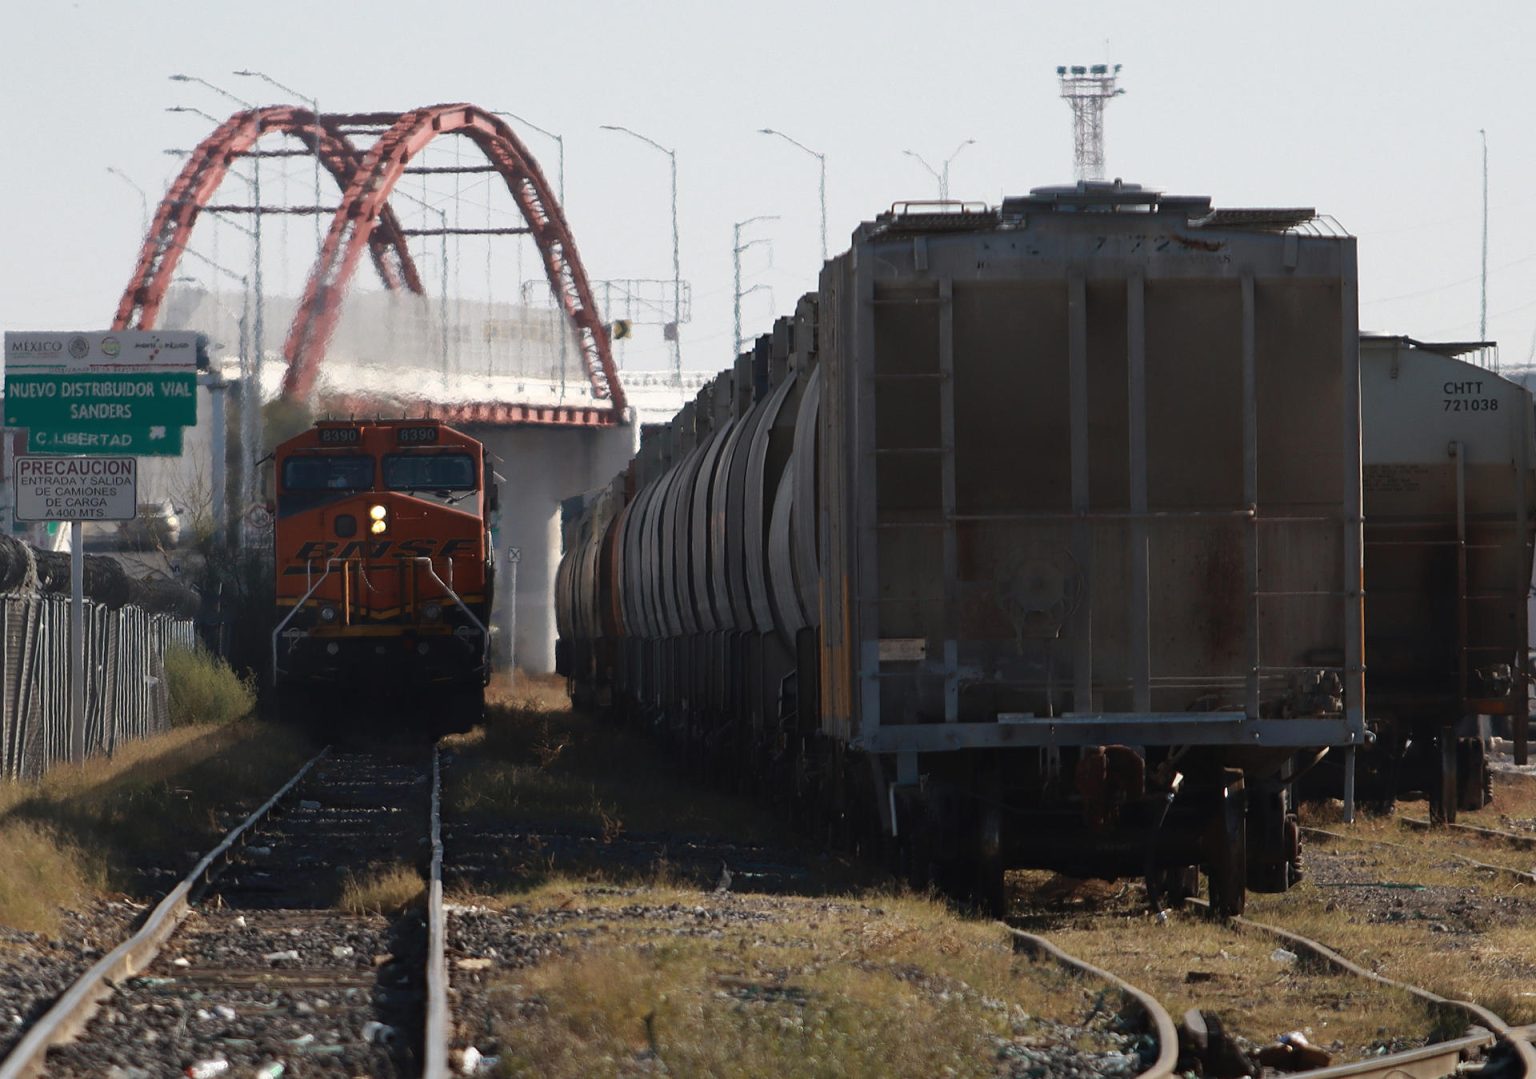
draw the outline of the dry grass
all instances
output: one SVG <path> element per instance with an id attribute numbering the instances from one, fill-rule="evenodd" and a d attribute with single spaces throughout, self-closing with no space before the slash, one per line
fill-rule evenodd
<path id="1" fill-rule="evenodd" d="M 104 872 L 100 862 L 87 856 L 77 845 L 61 837 L 49 827 L 29 822 L 15 822 L 0 826 L 0 863 L 5 865 L 5 872 L 0 874 L 0 923 L 28 931 L 51 933 L 57 931 L 61 912 L 87 895 L 100 890 L 104 882 Z"/>
<path id="2" fill-rule="evenodd" d="M 583 939 L 584 946 L 503 981 L 493 993 L 505 1068 L 512 1075 L 577 1076 L 625 1073 L 653 1059 L 681 1077 L 819 1074 L 846 1076 L 933 1075 L 995 1075 L 999 1046 L 1037 1031 L 1037 1015 L 1080 1024 L 1097 1005 L 1100 986 L 1076 982 L 1050 963 L 1038 964 L 1013 953 L 1006 933 L 994 923 L 962 920 L 940 903 L 918 897 L 815 900 L 795 897 L 719 896 L 671 888 L 615 889 L 563 880 L 550 882 L 514 900 L 528 914 L 559 912 L 565 940 Z M 720 911 L 719 932 L 699 933 L 692 911 Z M 1115 1046 L 1099 1032 L 1085 1036 L 1084 1051 L 1109 1051 Z"/>
<path id="3" fill-rule="evenodd" d="M 114 757 L 56 766 L 38 783 L 0 783 L 0 865 L 8 866 L 0 891 L 0 924 L 49 932 L 57 926 L 59 909 L 105 890 L 137 893 L 139 866 L 184 864 L 223 830 L 219 810 L 233 806 L 253 806 L 312 751 L 297 733 L 248 720 L 215 727 L 185 727 L 120 747 Z M 28 866 L 25 887 L 11 867 Z"/>
<path id="4" fill-rule="evenodd" d="M 1420 804 L 1400 804 L 1392 814 L 1360 818 L 1349 826 L 1310 809 L 1303 821 L 1347 836 L 1344 840 L 1311 839 L 1316 847 L 1353 855 L 1385 882 L 1426 886 L 1461 900 L 1467 908 L 1462 919 L 1435 912 L 1430 917 L 1383 921 L 1341 912 L 1349 897 L 1307 882 L 1283 895 L 1250 897 L 1250 915 L 1315 937 L 1362 965 L 1446 996 L 1480 1002 L 1515 1024 L 1536 1022 L 1536 927 L 1510 920 L 1511 904 L 1536 900 L 1536 886 L 1521 879 L 1468 866 L 1462 858 L 1532 871 L 1533 854 L 1454 831 L 1417 832 L 1401 826 L 1401 817 L 1423 817 L 1426 809 Z M 1536 810 L 1536 782 L 1525 776 L 1497 776 L 1493 806 L 1457 819 L 1487 827 L 1501 827 L 1501 819 L 1528 819 Z"/>
<path id="5" fill-rule="evenodd" d="M 343 882 L 342 893 L 337 902 L 337 908 L 354 915 L 396 915 L 419 901 L 423 895 L 424 882 L 415 869 L 400 863 L 373 865 L 360 876 L 348 873 Z"/>
<path id="6" fill-rule="evenodd" d="M 675 762 L 654 741 L 591 716 L 572 712 L 559 679 L 520 677 L 515 692 L 492 692 L 488 699 L 486 723 L 470 734 L 448 740 L 464 756 L 449 786 L 447 806 L 454 814 L 495 816 L 536 823 L 553 821 L 599 829 L 610 839 L 628 831 L 645 833 L 672 830 L 729 835 L 741 843 L 785 839 L 784 830 L 764 807 L 747 799 L 706 791 L 682 775 Z"/>

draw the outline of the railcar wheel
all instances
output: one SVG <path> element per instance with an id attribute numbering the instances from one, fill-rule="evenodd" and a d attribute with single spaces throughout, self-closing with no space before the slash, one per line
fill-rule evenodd
<path id="1" fill-rule="evenodd" d="M 1223 786 L 1216 792 L 1210 820 L 1206 830 L 1207 861 L 1205 868 L 1207 874 L 1211 912 L 1217 916 L 1230 917 L 1241 915 L 1245 909 L 1247 872 L 1246 815 L 1246 794 L 1240 769 L 1223 769 Z"/>
<path id="2" fill-rule="evenodd" d="M 1252 792 L 1247 801 L 1246 826 L 1246 883 L 1249 890 L 1266 893 L 1285 892 L 1299 878 L 1299 829 L 1288 787 L 1266 782 Z"/>

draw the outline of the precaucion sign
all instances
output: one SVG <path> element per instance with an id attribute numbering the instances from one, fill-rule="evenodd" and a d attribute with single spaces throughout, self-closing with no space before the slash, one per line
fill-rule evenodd
<path id="1" fill-rule="evenodd" d="M 131 457 L 73 457 L 69 458 L 20 456 L 15 459 L 16 518 L 23 521 L 91 521 L 128 520 L 136 517 L 136 460 Z"/>

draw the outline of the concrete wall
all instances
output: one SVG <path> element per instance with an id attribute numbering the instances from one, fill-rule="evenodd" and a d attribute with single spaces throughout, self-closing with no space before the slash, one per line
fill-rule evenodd
<path id="1" fill-rule="evenodd" d="M 639 428 L 637 424 L 619 428 L 497 427 L 467 428 L 467 432 L 484 441 L 497 459 L 501 497 L 500 520 L 494 532 L 498 561 L 497 595 L 493 617 L 499 636 L 497 667 L 505 670 L 512 662 L 525 671 L 540 673 L 553 671 L 556 628 L 552 601 L 554 580 L 560 557 L 559 501 L 604 484 L 624 468 L 636 448 Z M 514 615 L 508 550 L 520 549 L 515 602 L 515 644 L 512 626 Z"/>

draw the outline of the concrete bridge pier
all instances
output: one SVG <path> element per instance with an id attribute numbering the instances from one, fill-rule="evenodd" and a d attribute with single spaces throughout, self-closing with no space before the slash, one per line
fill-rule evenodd
<path id="1" fill-rule="evenodd" d="M 623 469 L 637 447 L 638 423 L 617 427 L 529 426 L 466 426 L 466 432 L 483 441 L 492 453 L 500 487 L 500 520 L 493 533 L 497 558 L 497 596 L 492 620 L 499 633 L 495 666 L 506 671 L 512 664 L 531 673 L 546 673 L 554 670 L 554 645 L 557 634 L 553 606 L 553 585 L 560 557 L 560 500 L 598 487 Z M 511 568 L 506 559 L 511 548 L 518 548 L 515 643 L 512 631 Z"/>

